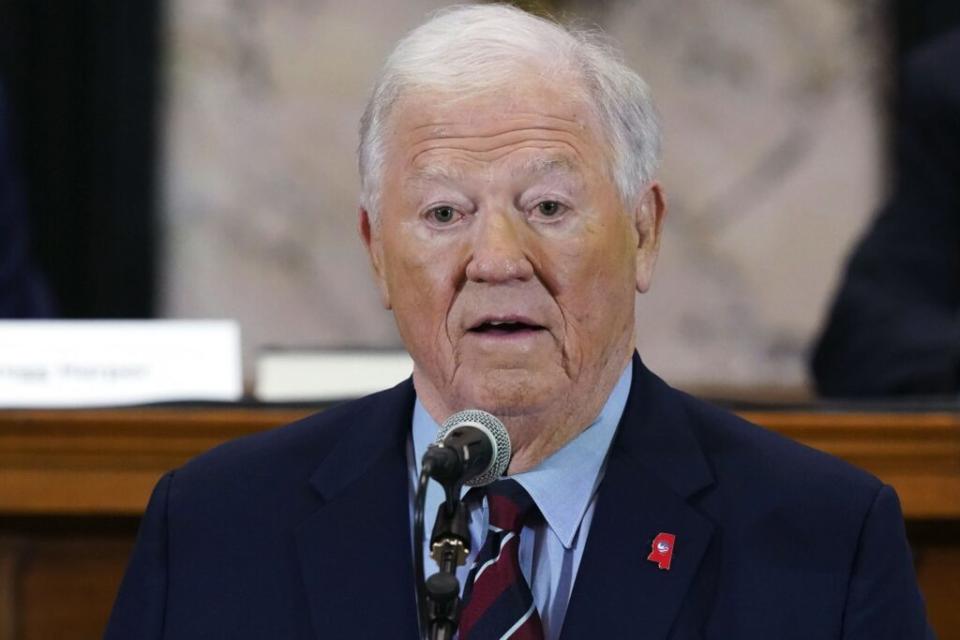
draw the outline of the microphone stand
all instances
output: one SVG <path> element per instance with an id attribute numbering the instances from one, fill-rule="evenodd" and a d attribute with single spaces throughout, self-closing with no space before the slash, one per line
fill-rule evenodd
<path id="1" fill-rule="evenodd" d="M 463 484 L 457 479 L 450 478 L 441 472 L 434 475 L 434 461 L 429 451 L 424 457 L 415 504 L 414 536 L 417 547 L 416 578 L 422 640 L 451 640 L 458 627 L 460 609 L 460 586 L 456 574 L 457 567 L 465 564 L 470 551 L 470 542 L 467 509 L 459 497 Z M 438 509 L 431 536 L 430 555 L 436 562 L 440 570 L 424 581 L 424 517 L 426 490 L 432 476 L 444 487 L 445 499 Z"/>

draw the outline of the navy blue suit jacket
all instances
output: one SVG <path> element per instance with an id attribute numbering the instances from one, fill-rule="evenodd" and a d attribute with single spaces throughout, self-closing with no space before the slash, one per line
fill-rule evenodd
<path id="1" fill-rule="evenodd" d="M 828 639 L 911 640 L 931 637 L 916 584 L 896 494 L 876 479 L 833 458 L 790 441 L 670 388 L 635 359 L 631 392 L 608 459 L 591 528 L 563 628 L 564 640 L 584 638 L 824 640 Z M 415 395 L 410 380 L 392 389 L 327 410 L 292 425 L 228 443 L 165 475 L 154 491 L 105 637 L 109 639 L 417 638 L 409 506 L 408 438 Z M 652 539 L 661 531 L 677 535 L 670 571 L 647 560 Z"/>

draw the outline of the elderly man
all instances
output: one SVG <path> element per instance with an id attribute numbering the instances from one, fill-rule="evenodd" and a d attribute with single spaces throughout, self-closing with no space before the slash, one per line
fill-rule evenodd
<path id="1" fill-rule="evenodd" d="M 422 454 L 447 416 L 468 407 L 489 411 L 505 422 L 514 450 L 506 478 L 467 496 L 475 570 L 460 569 L 464 592 L 459 638 L 516 638 L 918 639 L 929 636 L 894 492 L 875 479 L 827 456 L 792 443 L 673 390 L 648 371 L 634 352 L 635 294 L 649 288 L 666 205 L 661 187 L 653 178 L 658 156 L 658 128 L 644 82 L 592 38 L 505 6 L 455 7 L 408 34 L 389 58 L 362 120 L 360 154 L 363 195 L 358 223 L 380 291 L 416 364 L 412 380 L 281 429 L 225 445 L 164 476 L 154 492 L 108 631 L 108 638 L 417 638 L 418 631 L 411 532 L 412 486 Z"/>

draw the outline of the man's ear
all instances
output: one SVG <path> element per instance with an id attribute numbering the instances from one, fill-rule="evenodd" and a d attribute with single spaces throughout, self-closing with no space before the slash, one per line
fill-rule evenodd
<path id="1" fill-rule="evenodd" d="M 667 210 L 665 195 L 659 182 L 653 181 L 649 185 L 641 198 L 634 212 L 638 241 L 636 260 L 636 283 L 637 291 L 641 293 L 648 291 L 651 285 L 654 269 L 659 250 L 662 226 Z"/>
<path id="2" fill-rule="evenodd" d="M 368 254 L 374 274 L 374 278 L 381 295 L 382 303 L 386 309 L 392 309 L 387 283 L 383 257 L 383 248 L 378 225 L 372 220 L 368 211 L 362 207 L 358 210 L 358 230 Z"/>

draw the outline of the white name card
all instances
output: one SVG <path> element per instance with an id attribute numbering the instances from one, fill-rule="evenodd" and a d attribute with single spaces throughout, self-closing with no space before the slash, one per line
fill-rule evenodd
<path id="1" fill-rule="evenodd" d="M 140 321 L 0 321 L 0 407 L 87 407 L 183 400 L 236 400 L 242 396 L 242 376 L 239 326 L 233 321 L 144 320 Z"/>
<path id="2" fill-rule="evenodd" d="M 406 351 L 361 351 L 310 349 L 265 350 L 259 357 L 257 363 L 255 394 L 258 399 L 273 402 L 342 400 L 355 398 L 391 387 L 410 376 L 413 370 L 413 361 Z"/>

